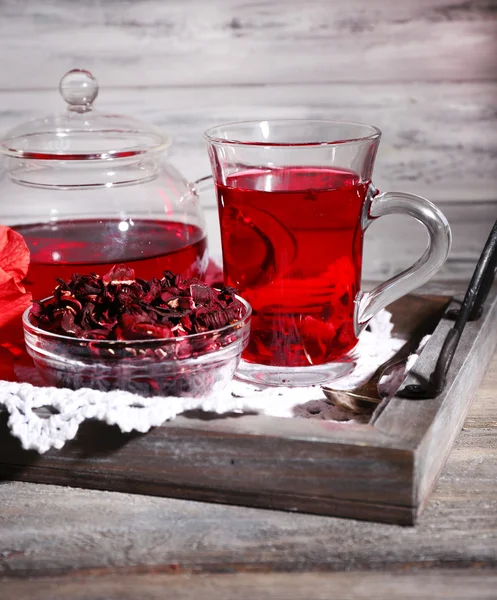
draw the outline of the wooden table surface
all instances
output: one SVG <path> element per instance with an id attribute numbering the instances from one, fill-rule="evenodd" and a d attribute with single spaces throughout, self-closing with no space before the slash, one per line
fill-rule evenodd
<path id="1" fill-rule="evenodd" d="M 417 527 L 411 528 L 340 519 L 141 496 L 22 483 L 0 482 L 0 599 L 153 599 L 290 598 L 424 598 L 497 598 L 497 354 L 481 387 L 441 479 Z"/>

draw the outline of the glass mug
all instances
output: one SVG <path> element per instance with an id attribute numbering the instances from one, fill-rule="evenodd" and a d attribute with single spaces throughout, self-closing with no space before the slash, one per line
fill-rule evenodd
<path id="1" fill-rule="evenodd" d="M 369 321 L 379 310 L 426 282 L 445 262 L 451 246 L 451 232 L 446 218 L 430 201 L 416 195 L 394 192 L 378 193 L 371 181 L 374 162 L 381 135 L 376 127 L 356 123 L 312 120 L 276 120 L 227 124 L 209 129 L 205 134 L 218 199 L 225 283 L 235 288 L 253 307 L 250 341 L 237 373 L 238 378 L 258 384 L 295 386 L 327 383 L 347 374 L 354 369 L 358 337 Z M 414 265 L 368 292 L 360 290 L 364 232 L 375 218 L 391 214 L 408 214 L 424 224 L 429 234 L 429 247 Z"/>

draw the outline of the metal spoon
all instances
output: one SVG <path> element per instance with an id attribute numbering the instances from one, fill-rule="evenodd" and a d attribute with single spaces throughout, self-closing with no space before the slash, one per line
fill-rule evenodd
<path id="1" fill-rule="evenodd" d="M 373 404 L 379 404 L 383 398 L 380 392 L 379 385 L 380 381 L 385 374 L 394 367 L 405 362 L 411 351 L 405 355 L 399 356 L 399 354 L 408 344 L 405 344 L 394 356 L 380 366 L 373 374 L 370 379 L 360 386 L 352 390 L 335 390 L 327 386 L 321 386 L 325 395 L 334 405 L 342 407 L 355 413 L 361 413 L 368 409 Z M 410 351 L 412 346 L 409 343 Z"/>

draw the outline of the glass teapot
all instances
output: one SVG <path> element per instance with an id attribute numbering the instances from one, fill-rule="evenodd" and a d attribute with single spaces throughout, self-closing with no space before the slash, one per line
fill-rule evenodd
<path id="1" fill-rule="evenodd" d="M 196 191 L 164 157 L 171 140 L 160 131 L 134 118 L 95 111 L 92 105 L 98 93 L 98 83 L 89 71 L 76 69 L 67 73 L 60 82 L 60 93 L 68 105 L 66 112 L 25 123 L 9 131 L 0 143 L 1 168 L 0 173 L 0 224 L 9 225 L 23 235 L 31 254 L 30 270 L 24 283 L 36 300 L 51 295 L 57 278 L 68 279 L 73 272 L 105 274 L 115 263 L 125 263 L 134 268 L 137 277 L 147 279 L 160 276 L 164 270 L 201 277 L 205 274 L 208 260 L 205 226 Z"/>

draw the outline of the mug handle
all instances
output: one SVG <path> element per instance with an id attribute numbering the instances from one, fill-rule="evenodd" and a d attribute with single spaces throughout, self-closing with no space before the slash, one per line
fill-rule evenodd
<path id="1" fill-rule="evenodd" d="M 400 214 L 412 216 L 424 225 L 428 231 L 429 241 L 428 246 L 419 260 L 413 265 L 399 274 L 380 284 L 368 292 L 359 292 L 356 298 L 354 321 L 355 332 L 357 337 L 372 318 L 382 309 L 394 301 L 424 284 L 445 262 L 450 250 L 452 239 L 449 223 L 441 211 L 430 201 L 422 197 L 408 193 L 394 192 L 377 193 L 374 187 L 370 186 L 368 197 L 363 213 L 361 224 L 364 232 L 375 219 L 385 215 Z"/>

